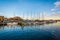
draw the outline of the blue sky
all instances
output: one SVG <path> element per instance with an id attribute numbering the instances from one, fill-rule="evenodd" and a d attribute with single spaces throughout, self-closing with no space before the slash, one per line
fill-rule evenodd
<path id="1" fill-rule="evenodd" d="M 33 19 L 33 18 L 39 18 L 39 17 L 42 18 L 42 13 L 44 13 L 44 17 L 46 17 L 48 19 L 48 18 L 51 18 L 54 17 L 57 18 L 58 17 L 59 18 L 59 16 L 55 14 L 59 12 L 56 12 L 57 10 L 55 11 L 55 8 L 54 8 L 55 7 L 55 4 L 54 4 L 55 2 L 59 2 L 59 3 L 56 3 L 56 4 L 59 4 L 60 3 L 60 0 L 0 0 L 0 15 L 6 16 L 5 17 L 13 17 L 15 15 L 15 16 L 19 16 L 23 18 L 28 18 L 31 19 L 32 18 Z M 60 5 L 58 9 L 60 8 Z M 53 16 L 51 17 L 51 16 Z M 57 9 L 57 8 L 56 8 Z M 51 11 L 52 10 L 52 11 Z M 60 11 L 60 10 L 59 10 Z M 60 13 L 60 12 L 59 13 Z M 32 15 L 32 16 L 31 16 Z"/>

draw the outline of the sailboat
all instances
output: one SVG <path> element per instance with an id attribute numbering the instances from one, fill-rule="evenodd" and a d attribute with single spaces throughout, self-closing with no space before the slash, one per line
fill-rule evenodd
<path id="1" fill-rule="evenodd" d="M 11 23 L 11 22 L 6 24 L 9 26 L 18 25 L 18 22 L 13 22 Z"/>
<path id="2" fill-rule="evenodd" d="M 14 19 L 13 22 L 11 19 L 10 22 L 7 23 L 8 26 L 18 25 L 18 20 L 17 23 Z M 14 12 L 14 16 L 15 18 L 15 14 Z"/>

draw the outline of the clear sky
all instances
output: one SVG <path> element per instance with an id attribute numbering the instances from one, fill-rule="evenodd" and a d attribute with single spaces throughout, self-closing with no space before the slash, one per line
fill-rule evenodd
<path id="1" fill-rule="evenodd" d="M 31 19 L 35 18 L 33 19 L 39 19 L 40 17 L 40 19 L 44 17 L 46 19 L 59 19 L 60 15 L 59 17 L 60 13 L 60 0 L 0 0 L 0 15 L 2 15 L 6 17 L 20 16 L 21 17 L 26 19 L 26 18 Z"/>

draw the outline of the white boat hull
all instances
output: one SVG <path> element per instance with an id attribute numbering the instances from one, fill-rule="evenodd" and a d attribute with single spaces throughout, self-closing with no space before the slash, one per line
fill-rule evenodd
<path id="1" fill-rule="evenodd" d="M 8 26 L 18 25 L 18 23 L 16 22 L 12 22 L 14 23 L 7 23 Z"/>

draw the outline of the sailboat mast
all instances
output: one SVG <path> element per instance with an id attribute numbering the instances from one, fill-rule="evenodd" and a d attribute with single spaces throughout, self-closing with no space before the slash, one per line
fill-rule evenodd
<path id="1" fill-rule="evenodd" d="M 42 20 L 44 20 L 44 13 L 42 13 Z"/>

